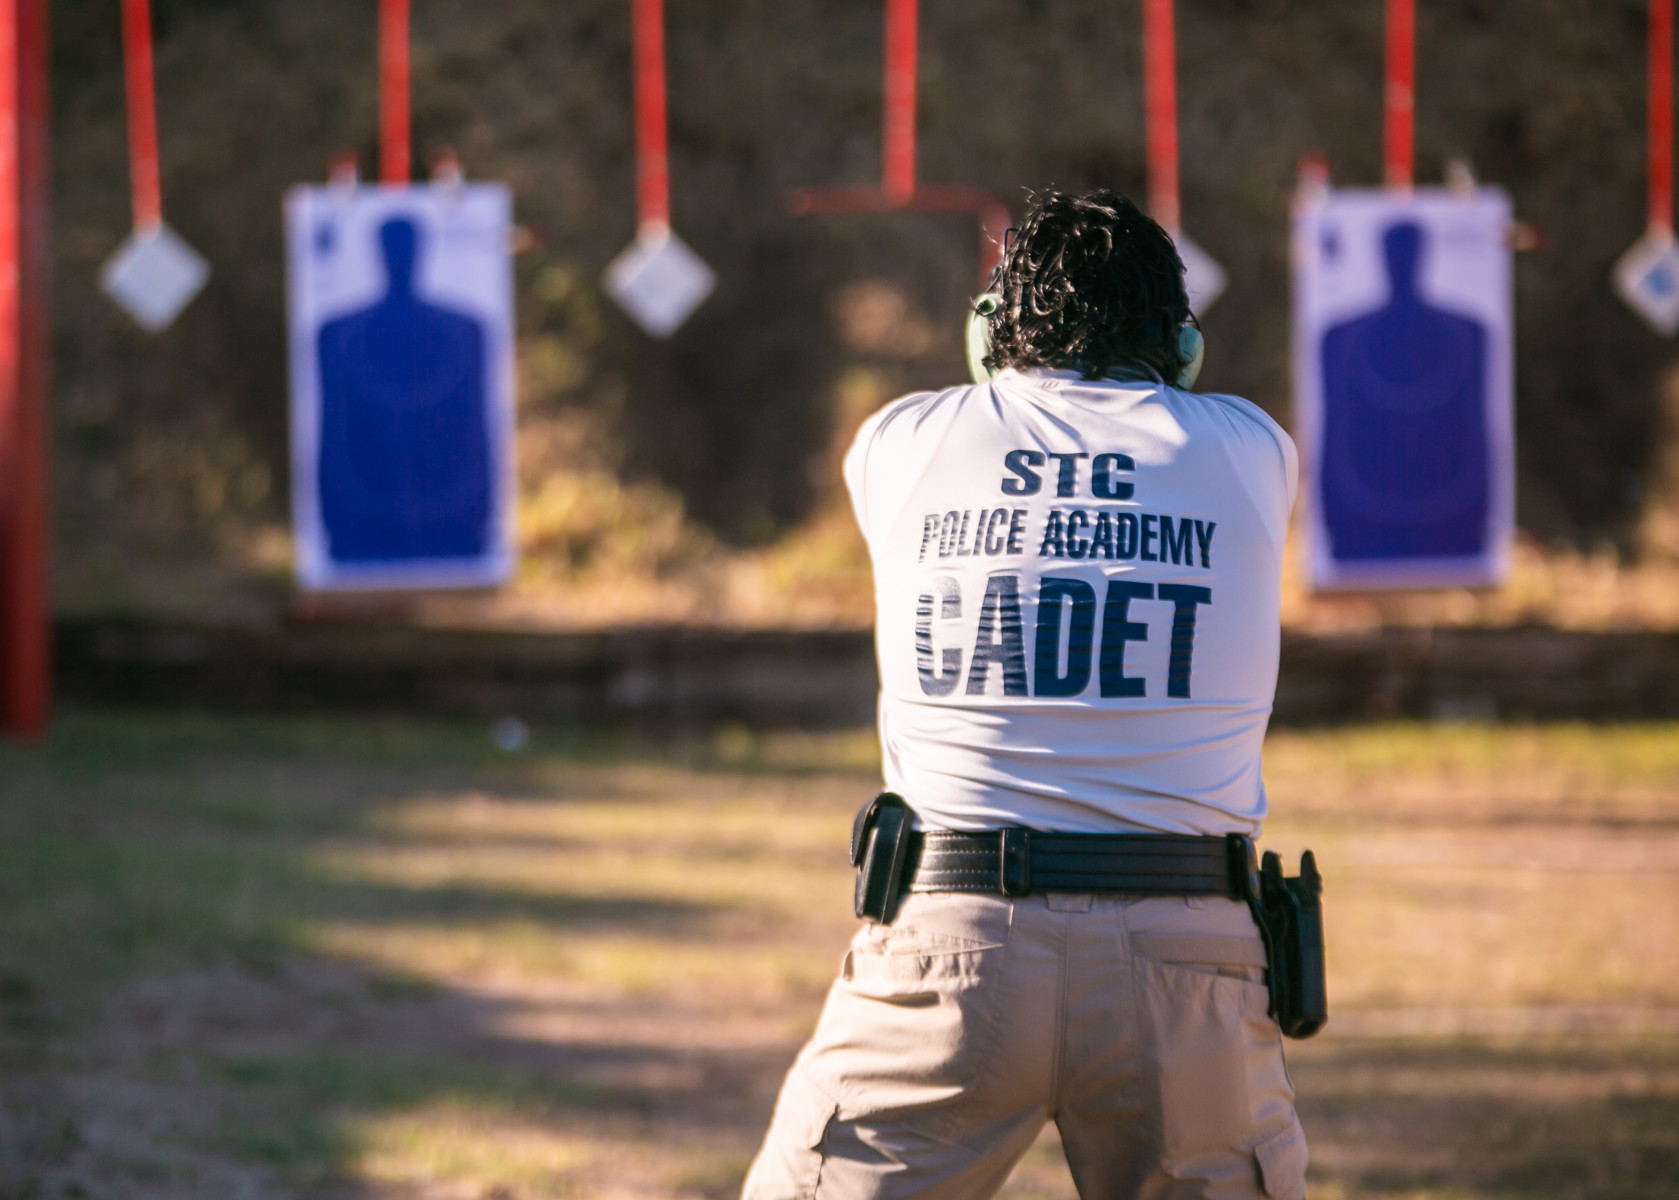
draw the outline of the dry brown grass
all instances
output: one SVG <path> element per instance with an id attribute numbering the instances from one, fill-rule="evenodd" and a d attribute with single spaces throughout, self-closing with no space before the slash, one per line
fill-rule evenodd
<path id="1" fill-rule="evenodd" d="M 552 731 L 522 755 L 498 755 L 479 729 L 88 716 L 71 720 L 45 750 L 0 753 L 0 1195 L 492 1197 L 729 1197 L 738 1187 L 784 1068 L 810 1024 L 851 925 L 841 847 L 850 813 L 876 769 L 868 734 L 760 737 L 742 729 L 666 743 L 587 741 Z M 1265 841 L 1292 856 L 1309 844 L 1326 865 L 1334 1018 L 1324 1038 L 1290 1047 L 1321 1198 L 1667 1197 L 1679 1190 L 1679 737 L 1674 727 L 1387 727 L 1274 734 L 1267 759 L 1276 817 Z M 1016 1171 L 1009 1197 L 1072 1197 L 1051 1130 Z"/>

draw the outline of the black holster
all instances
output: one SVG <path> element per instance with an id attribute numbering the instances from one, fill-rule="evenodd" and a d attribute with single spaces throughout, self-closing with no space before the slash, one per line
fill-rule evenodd
<path id="1" fill-rule="evenodd" d="M 1321 901 L 1322 882 L 1311 850 L 1303 852 L 1299 877 L 1284 878 L 1280 857 L 1274 852 L 1265 852 L 1257 879 L 1248 889 L 1250 907 L 1265 943 L 1268 963 L 1267 982 L 1270 995 L 1270 1015 L 1276 1019 L 1284 1035 L 1295 1040 L 1311 1037 L 1322 1028 L 1327 1018 L 1324 948 Z"/>
<path id="2" fill-rule="evenodd" d="M 855 916 L 890 925 L 896 915 L 903 888 L 906 861 L 914 814 L 908 803 L 895 793 L 883 792 L 859 811 L 854 821 L 850 845 L 850 862 L 857 869 L 854 898 Z"/>

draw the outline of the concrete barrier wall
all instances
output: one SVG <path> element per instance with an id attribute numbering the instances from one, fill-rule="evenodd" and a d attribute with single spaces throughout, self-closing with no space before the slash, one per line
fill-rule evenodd
<path id="1" fill-rule="evenodd" d="M 355 710 L 687 725 L 739 720 L 768 725 L 815 727 L 867 724 L 873 720 L 876 677 L 871 634 L 864 632 L 736 631 L 666 627 L 571 633 L 431 629 L 391 624 L 310 623 L 263 630 L 63 621 L 55 632 L 55 667 L 60 699 L 69 703 L 182 706 L 253 711 Z M 1284 634 L 1276 713 L 1279 723 L 1309 723 L 1378 718 L 1627 719 L 1679 716 L 1679 632 L 1584 633 L 1533 627 L 1504 629 L 1390 629 L 1354 634 Z"/>

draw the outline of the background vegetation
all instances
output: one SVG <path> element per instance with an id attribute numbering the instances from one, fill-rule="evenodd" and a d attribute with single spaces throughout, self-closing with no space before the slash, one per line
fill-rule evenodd
<path id="1" fill-rule="evenodd" d="M 507 180 L 538 246 L 519 257 L 520 457 L 526 573 L 506 608 L 559 597 L 550 617 L 866 621 L 862 561 L 836 493 L 836 454 L 861 416 L 900 391 L 959 380 L 959 315 L 977 280 L 976 231 L 965 217 L 791 218 L 782 200 L 789 185 L 870 182 L 878 176 L 880 0 L 783 0 L 669 7 L 675 224 L 720 274 L 720 290 L 668 344 L 649 343 L 598 291 L 600 269 L 633 236 L 628 7 L 623 1 L 418 0 L 413 15 L 415 157 L 453 145 L 471 177 Z M 105 0 L 55 3 L 56 500 L 60 605 L 69 612 L 166 611 L 201 617 L 268 617 L 287 593 L 285 402 L 280 198 L 289 184 L 322 179 L 333 151 L 353 146 L 369 171 L 375 159 L 374 6 L 370 0 L 157 0 L 157 69 L 167 215 L 216 267 L 211 287 L 164 337 L 144 337 L 96 291 L 97 267 L 125 235 L 128 216 L 117 15 Z M 1517 259 L 1519 498 L 1531 556 L 1564 565 L 1527 570 L 1528 592 L 1588 587 L 1593 554 L 1610 565 L 1679 558 L 1679 480 L 1666 375 L 1675 355 L 1610 294 L 1606 272 L 1643 226 L 1644 3 L 1438 1 L 1419 12 L 1418 179 L 1437 180 L 1453 155 L 1513 193 L 1517 214 L 1544 227 L 1549 245 Z M 1321 151 L 1341 184 L 1378 180 L 1382 4 L 1294 0 L 1186 0 L 1178 6 L 1185 225 L 1231 271 L 1231 289 L 1207 315 L 1209 387 L 1246 394 L 1288 422 L 1287 219 L 1298 158 Z M 923 4 L 920 169 L 924 180 L 981 184 L 1018 209 L 1026 187 L 1110 185 L 1139 196 L 1144 188 L 1138 5 L 1081 0 L 973 0 Z M 1416 619 L 1521 619 L 1556 615 L 1525 601 L 1461 616 L 1429 608 Z M 1679 621 L 1644 604 L 1606 619 Z"/>

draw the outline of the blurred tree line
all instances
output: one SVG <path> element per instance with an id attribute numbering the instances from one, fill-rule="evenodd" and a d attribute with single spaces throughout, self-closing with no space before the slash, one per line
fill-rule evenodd
<path id="1" fill-rule="evenodd" d="M 518 258 L 521 447 L 527 554 L 559 573 L 617 555 L 627 569 L 657 570 L 722 546 L 763 544 L 796 528 L 833 497 L 834 446 L 865 411 L 900 391 L 959 382 L 961 309 L 978 284 L 977 227 L 963 216 L 790 217 L 787 187 L 878 179 L 882 0 L 736 0 L 728 5 L 671 3 L 667 12 L 674 225 L 720 275 L 720 289 L 668 343 L 649 342 L 598 290 L 601 268 L 634 234 L 628 0 L 413 0 L 415 162 L 453 146 L 469 177 L 506 180 L 537 246 Z M 376 170 L 375 0 L 154 0 L 166 218 L 214 264 L 211 285 L 165 336 L 145 337 L 97 292 L 97 267 L 128 232 L 119 17 L 115 0 L 58 0 L 54 5 L 55 470 L 61 603 L 80 610 L 143 607 L 166 592 L 177 606 L 207 606 L 247 585 L 283 590 L 287 502 L 286 393 L 281 197 L 288 184 L 322 179 L 336 149 L 354 147 L 367 174 Z M 1435 182 L 1453 156 L 1512 193 L 1518 215 L 1543 227 L 1549 244 L 1516 260 L 1520 521 L 1542 540 L 1636 549 L 1636 532 L 1661 478 L 1663 374 L 1674 354 L 1609 292 L 1609 265 L 1643 228 L 1644 0 L 1427 0 L 1418 7 L 1417 180 Z M 1230 270 L 1230 289 L 1204 319 L 1210 354 L 1202 386 L 1247 395 L 1289 422 L 1288 210 L 1301 155 L 1322 152 L 1337 184 L 1370 185 L 1380 178 L 1382 0 L 1180 0 L 1179 81 L 1185 229 Z M 923 0 L 919 176 L 986 187 L 1019 211 L 1025 188 L 1111 186 L 1140 198 L 1145 190 L 1138 0 Z"/>

